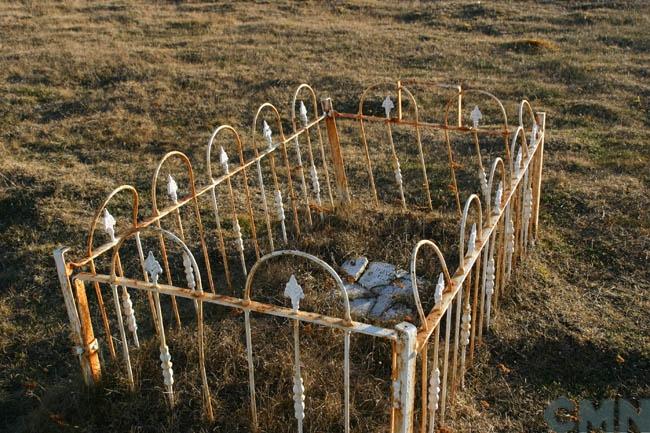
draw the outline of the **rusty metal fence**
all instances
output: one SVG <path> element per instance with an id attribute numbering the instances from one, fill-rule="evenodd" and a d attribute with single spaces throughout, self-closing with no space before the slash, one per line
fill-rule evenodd
<path id="1" fill-rule="evenodd" d="M 353 332 L 392 342 L 391 390 L 390 432 L 434 432 L 443 424 L 493 316 L 512 271 L 536 239 L 538 230 L 546 113 L 535 113 L 527 100 L 519 103 L 517 127 L 509 126 L 504 106 L 495 96 L 483 91 L 415 80 L 371 85 L 361 96 L 356 114 L 337 112 L 329 98 L 319 102 L 313 89 L 304 83 L 294 93 L 290 113 L 291 134 L 285 134 L 280 113 L 272 104 L 263 104 L 256 113 L 247 147 L 233 126 L 216 128 L 207 145 L 204 178 L 196 177 L 189 157 L 178 151 L 168 152 L 155 168 L 151 189 L 151 215 L 140 220 L 140 196 L 135 187 L 125 184 L 112 191 L 97 210 L 91 222 L 85 254 L 75 261 L 66 260 L 66 247 L 55 250 L 54 255 L 76 353 L 87 385 L 98 382 L 102 372 L 96 328 L 103 327 L 102 343 L 113 361 L 121 360 L 131 390 L 138 388 L 132 370 L 130 351 L 140 345 L 139 329 L 131 294 L 143 293 L 160 352 L 161 380 L 170 407 L 176 404 L 173 365 L 161 301 L 168 298 L 176 327 L 183 324 L 176 299 L 189 299 L 193 304 L 205 418 L 214 420 L 204 347 L 204 307 L 214 304 L 243 312 L 247 363 L 251 430 L 258 430 L 254 346 L 251 336 L 251 313 L 283 317 L 293 322 L 293 399 L 297 430 L 302 433 L 305 414 L 305 392 L 301 370 L 301 324 L 341 329 L 343 348 L 342 430 L 350 432 L 350 337 Z M 412 248 L 410 268 L 417 318 L 390 328 L 353 320 L 345 284 L 335 269 L 320 258 L 291 248 L 302 235 L 330 213 L 342 213 L 357 200 L 370 197 L 370 204 L 430 212 L 435 211 L 429 163 L 433 159 L 446 159 L 453 211 L 459 218 L 458 268 L 450 273 L 442 251 L 432 240 L 421 240 Z M 301 310 L 300 301 L 306 296 L 299 281 L 292 275 L 283 291 L 291 307 L 256 300 L 257 274 L 261 265 L 281 258 L 306 262 L 324 271 L 341 293 L 341 315 Z M 416 264 L 421 250 L 430 249 L 437 261 L 426 266 L 439 270 L 433 305 L 425 306 L 420 297 Z M 437 119 L 423 120 L 412 87 L 441 94 L 446 102 Z M 392 138 L 399 127 L 413 140 L 407 177 L 402 173 L 407 158 Z M 110 210 L 130 197 L 130 216 L 119 227 Z M 453 136 L 461 136 L 471 144 L 461 165 Z M 433 132 L 443 136 L 441 151 L 437 153 L 425 137 Z M 357 146 L 341 146 L 340 126 L 356 133 L 347 138 Z M 351 170 L 368 181 L 348 182 L 346 171 Z M 489 140 L 493 159 L 487 160 L 481 140 Z M 106 242 L 95 246 L 97 229 L 103 229 Z M 372 158 L 381 151 L 389 164 L 376 164 Z M 103 296 L 112 297 L 114 311 L 109 311 Z M 88 301 L 86 286 L 93 287 L 94 301 Z M 462 168 L 470 173 L 464 182 L 458 172 Z M 128 255 L 138 266 L 126 266 Z M 347 159 L 347 151 L 361 153 Z M 205 221 L 209 220 L 213 228 L 206 230 Z"/>

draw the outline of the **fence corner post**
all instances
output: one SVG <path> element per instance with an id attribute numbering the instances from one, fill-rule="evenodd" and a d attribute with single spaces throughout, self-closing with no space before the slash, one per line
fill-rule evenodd
<path id="1" fill-rule="evenodd" d="M 534 224 L 534 240 L 537 241 L 538 235 L 539 213 L 540 209 L 541 187 L 543 171 L 543 165 L 546 124 L 546 112 L 537 112 L 537 116 L 539 120 L 541 129 L 541 139 L 537 151 L 539 160 L 536 166 L 537 170 L 535 174 L 536 183 L 534 187 L 535 189 L 534 218 L 533 222 Z"/>
<path id="2" fill-rule="evenodd" d="M 89 386 L 94 384 L 94 378 L 89 359 L 85 354 L 85 346 L 83 341 L 81 324 L 70 279 L 70 272 L 65 260 L 65 254 L 69 249 L 66 247 L 61 247 L 53 251 L 58 276 L 70 324 L 71 337 L 74 344 L 73 349 L 79 360 L 81 366 L 84 382 Z"/>
<path id="3" fill-rule="evenodd" d="M 350 202 L 350 197 L 343 159 L 340 145 L 340 141 L 335 119 L 334 115 L 334 111 L 331 98 L 326 98 L 321 101 L 323 111 L 326 115 L 325 120 L 328 138 L 330 145 L 331 156 L 335 172 L 335 176 L 337 191 L 337 205 L 344 208 L 348 206 Z"/>
<path id="4" fill-rule="evenodd" d="M 394 433 L 413 433 L 413 420 L 415 397 L 416 356 L 417 358 L 416 344 L 417 328 L 413 325 L 407 322 L 403 322 L 395 326 L 399 334 L 399 339 L 397 343 L 397 371 L 396 378 L 393 384 L 395 417 L 394 418 Z"/>

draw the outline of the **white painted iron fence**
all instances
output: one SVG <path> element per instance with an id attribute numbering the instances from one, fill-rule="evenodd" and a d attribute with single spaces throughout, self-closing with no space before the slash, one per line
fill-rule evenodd
<path id="1" fill-rule="evenodd" d="M 71 328 L 71 336 L 87 384 L 99 382 L 102 368 L 92 314 L 99 314 L 104 336 L 102 343 L 114 362 L 120 353 L 130 388 L 136 389 L 130 353 L 142 340 L 131 294 L 144 293 L 159 348 L 162 382 L 170 407 L 176 404 L 173 358 L 168 345 L 162 299 L 168 298 L 176 327 L 182 325 L 177 298 L 193 302 L 204 413 L 209 421 L 214 419 L 204 345 L 204 307 L 210 303 L 243 312 L 248 378 L 251 430 L 259 429 L 253 342 L 251 336 L 251 313 L 283 317 L 293 322 L 293 405 L 298 431 L 302 433 L 305 414 L 305 392 L 301 367 L 301 323 L 343 330 L 343 404 L 341 408 L 343 431 L 350 432 L 350 337 L 354 332 L 392 341 L 391 394 L 390 432 L 412 432 L 416 427 L 414 413 L 419 412 L 419 431 L 432 432 L 442 425 L 488 327 L 514 267 L 537 237 L 546 114 L 534 112 L 527 100 L 519 103 L 518 126 L 510 127 L 502 102 L 488 92 L 424 82 L 406 81 L 373 85 L 362 94 L 357 113 L 337 113 L 330 99 L 323 100 L 321 112 L 314 89 L 304 83 L 295 92 L 291 107 L 291 134 L 285 135 L 281 116 L 273 104 L 262 104 L 255 116 L 248 148 L 235 129 L 226 125 L 214 130 L 206 150 L 206 177 L 197 180 L 189 158 L 176 150 L 165 155 L 154 171 L 151 192 L 151 216 L 139 219 L 140 196 L 135 188 L 125 184 L 112 191 L 92 218 L 85 255 L 73 262 L 65 259 L 66 248 L 56 249 L 54 256 Z M 378 209 L 395 204 L 405 212 L 434 212 L 430 161 L 441 156 L 447 160 L 453 205 L 459 218 L 458 267 L 452 274 L 440 249 L 432 240 L 420 240 L 413 248 L 409 267 L 417 316 L 392 328 L 353 319 L 345 283 L 333 267 L 314 255 L 292 249 L 302 234 L 334 212 L 344 216 L 347 208 L 365 200 Z M 259 266 L 282 258 L 306 262 L 327 274 L 341 293 L 341 314 L 333 315 L 301 310 L 300 301 L 306 297 L 300 282 L 292 275 L 282 293 L 290 302 L 290 307 L 255 300 Z M 438 262 L 426 265 L 439 271 L 432 306 L 423 305 L 418 288 L 417 263 L 421 249 L 431 249 Z M 438 121 L 420 119 L 420 107 L 408 85 L 426 92 L 441 92 L 448 101 Z M 110 209 L 125 195 L 131 197 L 130 219 L 119 229 Z M 437 154 L 426 134 L 443 134 L 445 147 Z M 498 155 L 488 162 L 480 145 L 484 139 Z M 344 137 L 357 146 L 342 145 L 338 126 L 357 133 Z M 393 138 L 399 133 L 413 142 L 414 147 L 399 147 Z M 99 225 L 109 241 L 95 247 L 95 233 Z M 113 299 L 113 321 L 104 300 L 107 289 Z M 456 137 L 468 141 L 470 150 L 454 148 Z M 85 286 L 92 285 L 96 299 L 89 303 Z M 204 221 L 210 220 L 215 230 L 206 231 Z M 347 172 L 354 172 L 355 182 L 348 182 Z M 418 379 L 420 394 L 415 396 Z"/>

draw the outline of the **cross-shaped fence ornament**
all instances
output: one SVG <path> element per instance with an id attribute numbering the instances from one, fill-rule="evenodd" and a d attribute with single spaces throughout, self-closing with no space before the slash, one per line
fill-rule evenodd
<path id="1" fill-rule="evenodd" d="M 306 126 L 308 122 L 307 111 L 306 107 L 303 101 L 301 99 L 299 107 L 299 114 L 301 121 L 302 122 L 304 126 Z"/>
<path id="2" fill-rule="evenodd" d="M 272 147 L 272 131 L 270 127 L 266 121 L 263 121 L 263 136 L 266 140 L 269 148 L 270 150 Z"/>
<path id="3" fill-rule="evenodd" d="M 178 186 L 176 182 L 172 176 L 171 177 L 171 173 L 168 177 L 167 192 L 170 197 L 170 198 L 174 204 L 178 204 Z"/>
<path id="4" fill-rule="evenodd" d="M 220 148 L 219 159 L 219 161 L 223 169 L 225 174 L 229 174 L 229 171 L 228 156 L 223 147 L 222 145 Z"/>
<path id="5" fill-rule="evenodd" d="M 150 251 L 145 261 L 145 270 L 149 274 L 152 281 L 154 285 L 158 284 L 158 280 L 159 276 L 163 271 L 161 266 L 154 256 L 152 251 Z"/>
<path id="6" fill-rule="evenodd" d="M 436 306 L 437 306 L 441 303 L 443 295 L 443 293 L 445 285 L 444 274 L 441 272 L 439 276 L 435 290 L 434 297 L 434 301 Z"/>
<path id="7" fill-rule="evenodd" d="M 116 221 L 114 217 L 110 214 L 107 208 L 104 208 L 103 223 L 105 232 L 109 235 L 111 241 L 115 241 L 115 229 Z"/>
<path id="8" fill-rule="evenodd" d="M 394 108 L 394 104 L 391 99 L 388 95 L 384 100 L 382 104 L 383 109 L 384 107 L 386 118 L 390 118 L 390 113 L 393 108 Z"/>
<path id="9" fill-rule="evenodd" d="M 304 293 L 302 287 L 298 283 L 294 275 L 291 276 L 285 287 L 284 296 L 290 299 L 292 304 L 292 308 L 297 311 L 299 308 L 300 299 L 304 299 Z"/>
<path id="10" fill-rule="evenodd" d="M 471 121 L 472 119 L 473 128 L 478 128 L 479 122 L 482 118 L 483 116 L 481 112 L 478 107 L 476 105 L 470 114 Z"/>

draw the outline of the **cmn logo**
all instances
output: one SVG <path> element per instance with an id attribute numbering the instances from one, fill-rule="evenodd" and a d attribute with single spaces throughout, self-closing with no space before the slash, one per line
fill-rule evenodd
<path id="1" fill-rule="evenodd" d="M 590 400 L 582 400 L 577 408 L 575 403 L 563 396 L 549 404 L 544 413 L 545 419 L 550 429 L 556 433 L 567 433 L 571 432 L 586 433 L 600 428 L 607 433 L 629 433 L 632 426 L 636 428 L 635 432 L 650 433 L 650 399 L 639 400 L 639 407 L 638 411 L 628 400 L 619 399 L 617 405 L 615 399 L 608 399 L 601 401 L 597 409 Z M 558 411 L 565 413 L 576 413 L 576 408 L 578 416 L 577 420 L 566 421 L 558 419 Z M 617 417 L 619 423 L 615 424 L 615 406 L 618 406 Z"/>

